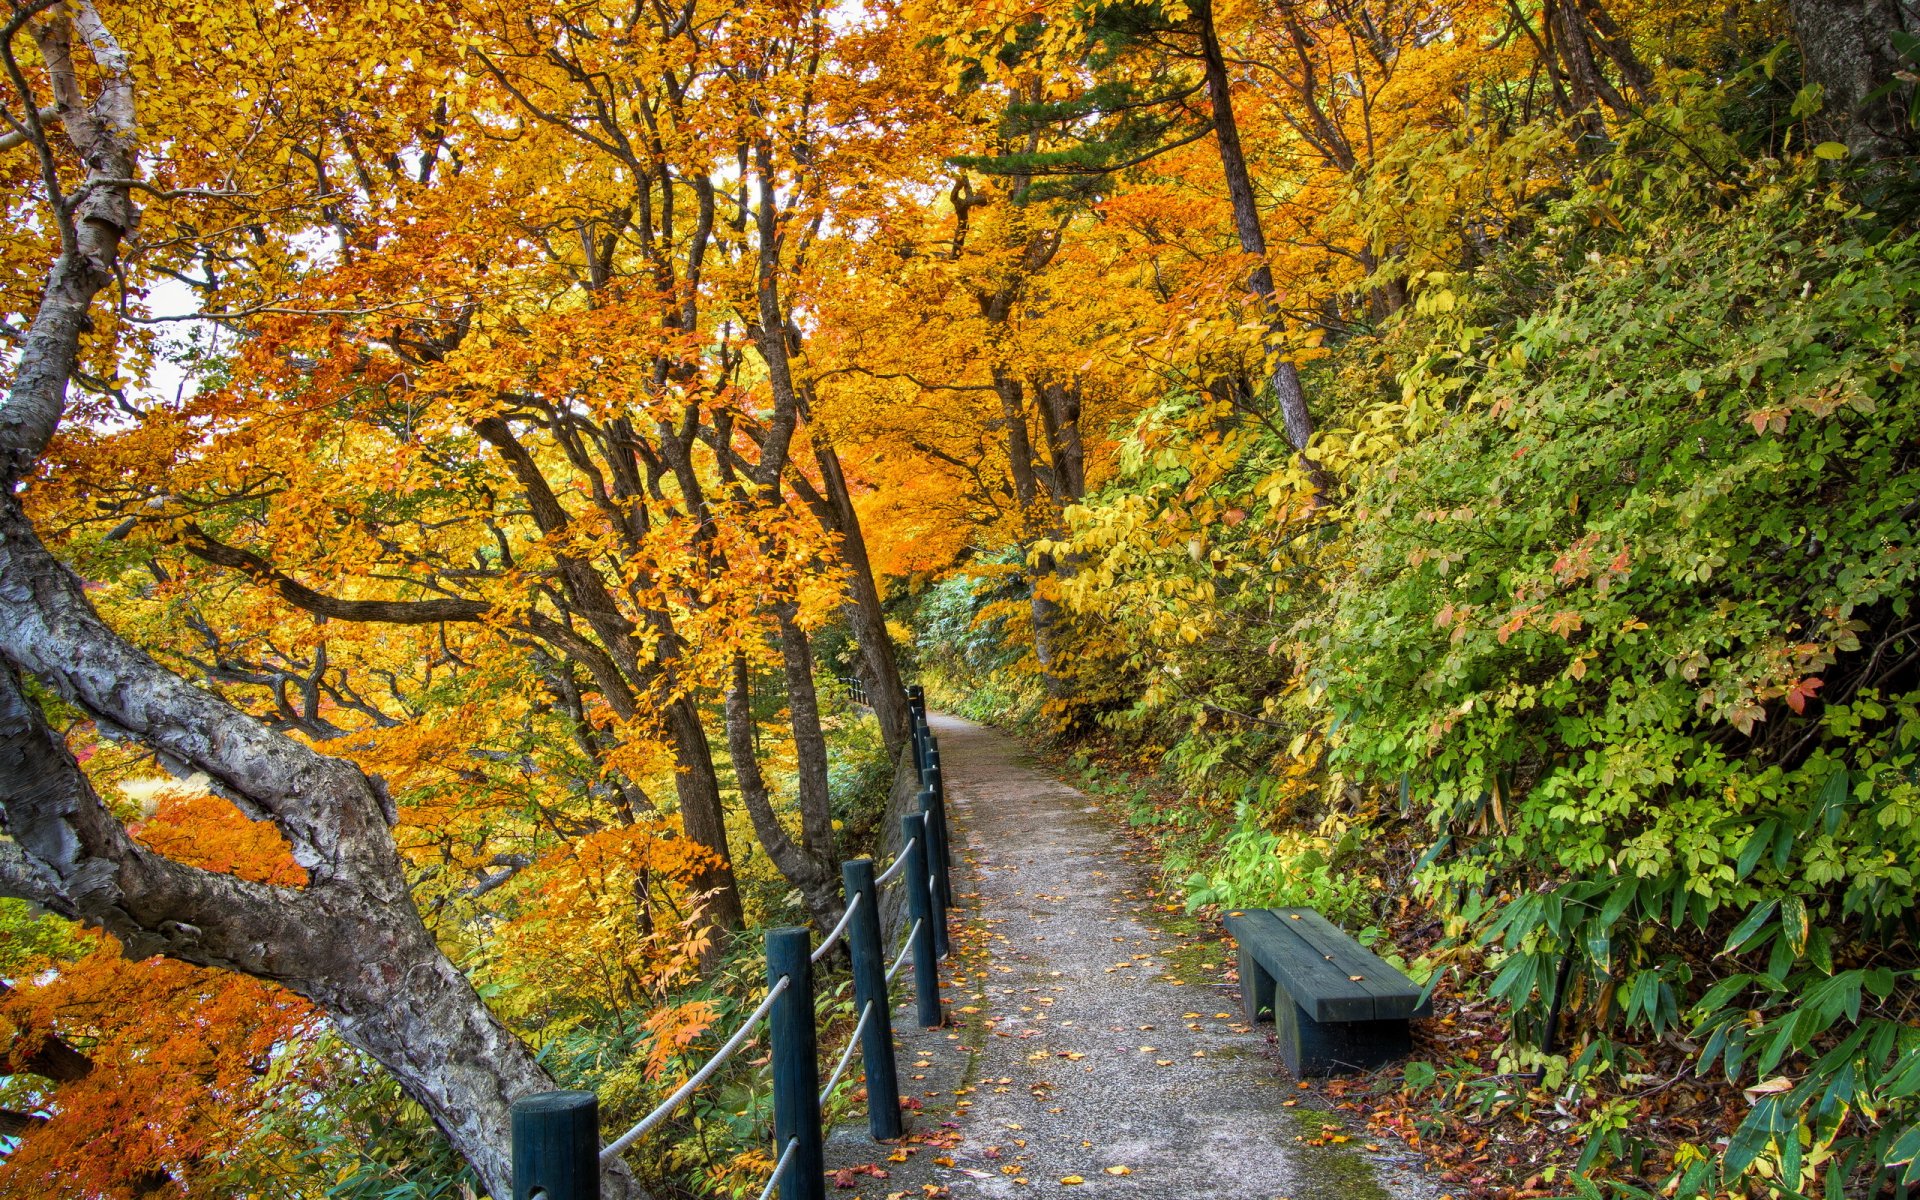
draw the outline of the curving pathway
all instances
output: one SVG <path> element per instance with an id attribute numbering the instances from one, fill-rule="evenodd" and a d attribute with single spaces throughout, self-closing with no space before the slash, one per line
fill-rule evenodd
<path id="1" fill-rule="evenodd" d="M 829 1153 L 842 1185 L 861 1197 L 925 1196 L 927 1185 L 948 1188 L 953 1197 L 1128 1197 L 1140 1200 L 1357 1200 L 1438 1195 L 1408 1157 L 1366 1152 L 1364 1139 L 1308 1105 L 1260 1031 L 1242 1025 L 1224 943 L 1181 936 L 1156 907 L 1150 873 L 1131 862 L 1123 836 L 1086 796 L 1035 768 L 1012 738 L 958 718 L 935 714 L 956 844 L 956 952 L 943 971 L 951 1024 L 942 1030 L 919 1031 L 906 1010 L 898 1014 L 903 1090 L 922 1105 L 907 1144 L 890 1150 L 865 1141 L 864 1121 L 836 1132 Z"/>

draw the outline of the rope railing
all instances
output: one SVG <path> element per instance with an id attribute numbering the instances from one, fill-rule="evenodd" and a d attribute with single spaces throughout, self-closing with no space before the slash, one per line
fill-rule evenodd
<path id="1" fill-rule="evenodd" d="M 862 898 L 860 893 L 855 893 L 848 901 L 839 921 L 810 955 L 810 962 L 817 964 L 828 955 L 846 931 L 855 915 Z"/>
<path id="2" fill-rule="evenodd" d="M 820 1091 L 819 1103 L 824 1106 L 840 1081 L 854 1054 L 860 1048 L 862 1036 L 874 1010 L 874 1001 L 868 1001 L 862 1008 L 860 1017 L 853 1031 L 849 1034 L 847 1042 L 834 1069 Z"/>
<path id="3" fill-rule="evenodd" d="M 754 1028 L 768 1015 L 774 1004 L 790 985 L 790 979 L 783 977 L 774 983 L 760 1003 L 727 1040 L 685 1083 L 627 1131 L 600 1151 L 600 1160 L 604 1163 L 616 1157 L 641 1137 L 663 1122 L 687 1101 L 693 1093 L 744 1045 Z"/>
<path id="4" fill-rule="evenodd" d="M 885 978 L 890 985 L 908 960 L 914 947 L 914 937 L 918 932 L 921 926 L 921 922 L 916 920 L 909 931 L 909 935 L 899 954 L 888 968 Z"/>
<path id="5" fill-rule="evenodd" d="M 949 952 L 947 913 L 952 905 L 950 854 L 938 746 L 926 719 L 924 696 L 917 686 L 906 691 L 913 722 L 912 748 L 921 783 L 917 812 L 901 817 L 902 848 L 885 870 L 876 873 L 870 859 L 842 864 L 844 905 L 838 921 L 814 947 L 805 927 L 781 927 L 766 932 L 767 991 L 726 1040 L 682 1085 L 620 1136 L 599 1149 L 598 1103 L 593 1092 L 545 1092 L 512 1104 L 513 1163 L 516 1195 L 541 1195 L 547 1200 L 573 1200 L 596 1195 L 600 1170 L 679 1111 L 751 1038 L 762 1020 L 769 1024 L 774 1101 L 774 1143 L 783 1147 L 760 1199 L 825 1200 L 823 1111 L 859 1053 L 867 1080 L 869 1132 L 876 1141 L 896 1139 L 904 1133 L 893 1032 L 891 984 L 909 961 L 915 965 L 914 1008 L 918 1022 L 929 1029 L 942 1023 L 937 961 Z M 844 942 L 848 949 L 857 1019 L 823 1088 L 816 1021 L 814 969 Z M 881 933 L 879 892 L 897 880 L 904 883 L 907 928 L 899 954 L 887 964 Z"/>
<path id="6" fill-rule="evenodd" d="M 907 855 L 916 845 L 917 839 L 908 841 L 900 853 L 896 857 L 894 863 L 884 871 L 876 875 L 874 881 L 877 886 L 885 886 L 902 873 L 906 867 Z"/>
<path id="7" fill-rule="evenodd" d="M 759 1200 L 769 1200 L 779 1184 L 783 1174 L 799 1147 L 799 1139 L 795 1138 L 788 1141 L 785 1149 L 777 1161 L 763 1190 L 760 1194 Z"/>

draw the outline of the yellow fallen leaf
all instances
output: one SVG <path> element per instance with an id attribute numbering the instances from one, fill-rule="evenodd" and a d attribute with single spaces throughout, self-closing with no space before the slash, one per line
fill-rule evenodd
<path id="1" fill-rule="evenodd" d="M 1131 1174 L 1131 1168 L 1123 1165 L 1116 1165 L 1104 1168 L 1106 1174 L 1117 1176 L 1123 1176 Z"/>
<path id="2" fill-rule="evenodd" d="M 949 1156 L 938 1156 L 933 1161 L 935 1165 L 943 1167 L 953 1167 L 955 1163 L 953 1158 Z"/>
<path id="3" fill-rule="evenodd" d="M 1164 1067 L 1173 1065 L 1172 1060 L 1159 1059 L 1161 1060 L 1156 1060 L 1156 1065 L 1162 1066 Z"/>
<path id="4" fill-rule="evenodd" d="M 1064 1185 L 1079 1185 L 1085 1182 L 1081 1176 L 1075 1175 L 1069 1175 L 1060 1178 L 1059 1182 Z"/>

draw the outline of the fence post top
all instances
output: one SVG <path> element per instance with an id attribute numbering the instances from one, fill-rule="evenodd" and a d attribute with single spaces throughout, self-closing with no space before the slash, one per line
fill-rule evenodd
<path id="1" fill-rule="evenodd" d="M 559 1090 L 532 1094 L 515 1100 L 510 1105 L 511 1112 L 528 1114 L 576 1111 L 597 1106 L 597 1094 L 591 1091 L 569 1090 Z"/>

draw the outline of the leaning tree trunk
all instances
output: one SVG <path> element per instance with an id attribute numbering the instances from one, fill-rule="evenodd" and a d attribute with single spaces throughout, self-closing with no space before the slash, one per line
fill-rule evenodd
<path id="1" fill-rule="evenodd" d="M 1225 177 L 1241 251 L 1258 259 L 1246 283 L 1262 307 L 1270 330 L 1267 351 L 1275 354 L 1285 334 L 1285 321 L 1277 306 L 1278 299 L 1270 265 L 1266 261 L 1267 247 L 1231 101 L 1230 79 L 1215 25 L 1210 0 L 1203 0 L 1194 10 L 1201 46 L 1205 81 L 1212 113 L 1216 146 Z M 1291 359 L 1277 358 L 1270 372 L 1270 381 L 1289 443 L 1300 453 L 1321 492 L 1326 490 L 1320 467 L 1305 455 L 1314 428 L 1298 371 Z"/>
<path id="2" fill-rule="evenodd" d="M 387 1067 L 497 1197 L 510 1195 L 508 1106 L 515 1097 L 552 1087 L 552 1080 L 523 1043 L 493 1017 L 468 981 L 438 948 L 413 901 L 391 832 L 394 809 L 382 786 L 352 765 L 279 734 L 163 667 L 103 623 L 84 594 L 79 578 L 47 552 L 17 500 L 17 484 L 31 471 L 58 425 L 93 298 L 116 274 L 120 242 L 137 221 L 130 182 L 136 170 L 134 92 L 128 58 L 88 0 L 52 9 L 34 30 L 63 127 L 86 166 L 86 183 L 64 195 L 50 187 L 51 220 L 62 241 L 0 412 L 0 795 L 9 840 L 0 841 L 0 893 L 31 900 L 114 933 L 131 958 L 162 954 L 193 964 L 235 970 L 283 985 L 326 1008 L 345 1037 Z M 181 864 L 139 845 L 106 807 L 61 738 L 25 690 L 22 675 L 38 678 L 103 725 L 145 743 L 168 765 L 205 773 L 215 789 L 250 817 L 272 821 L 309 877 L 304 887 L 273 887 Z M 34 96 L 27 95 L 28 133 L 50 185 L 61 175 Z M 95 59 L 98 95 L 87 100 L 71 54 L 77 28 Z M 604 1194 L 618 1198 L 642 1194 L 617 1161 L 604 1173 Z"/>
<path id="3" fill-rule="evenodd" d="M 911 721 L 895 647 L 886 625 L 885 613 L 858 515 L 837 453 L 818 424 L 809 429 L 823 481 L 829 529 L 838 535 L 842 558 L 848 569 L 849 600 L 842 608 L 861 655 L 861 675 L 868 687 L 869 701 L 876 714 L 888 753 L 897 757 L 911 738 Z"/>

